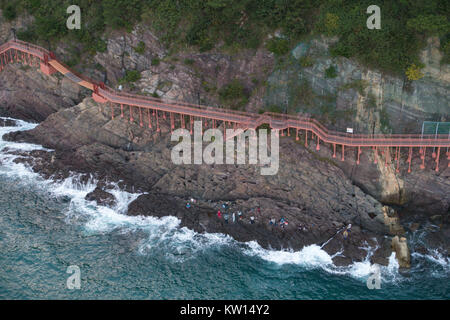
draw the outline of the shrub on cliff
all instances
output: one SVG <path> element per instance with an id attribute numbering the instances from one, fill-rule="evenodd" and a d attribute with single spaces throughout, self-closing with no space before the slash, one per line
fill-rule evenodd
<path id="1" fill-rule="evenodd" d="M 413 64 L 407 68 L 406 73 L 408 80 L 418 80 L 424 76 L 422 72 L 420 67 L 415 65 L 416 64 Z"/>
<path id="2" fill-rule="evenodd" d="M 3 17 L 8 21 L 10 21 L 16 18 L 17 15 L 15 7 L 13 4 L 10 4 L 6 6 L 3 11 Z"/>
<path id="3" fill-rule="evenodd" d="M 127 84 L 135 82 L 141 79 L 141 74 L 136 70 L 127 70 L 123 78 L 119 80 L 119 83 L 123 84 Z"/>
<path id="4" fill-rule="evenodd" d="M 288 40 L 280 38 L 274 38 L 268 41 L 266 46 L 268 50 L 276 55 L 284 55 L 288 52 L 290 48 Z"/>
<path id="5" fill-rule="evenodd" d="M 330 65 L 325 71 L 325 77 L 328 78 L 336 78 L 337 76 L 337 71 L 335 66 L 334 65 Z"/>
<path id="6" fill-rule="evenodd" d="M 232 109 L 238 109 L 244 106 L 248 101 L 249 96 L 245 89 L 243 85 L 239 80 L 235 79 L 228 84 L 222 87 L 219 91 L 219 96 L 221 101 L 231 106 Z"/>

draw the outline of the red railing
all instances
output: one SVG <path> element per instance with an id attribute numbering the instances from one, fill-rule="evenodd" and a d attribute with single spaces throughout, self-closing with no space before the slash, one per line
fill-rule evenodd
<path id="1" fill-rule="evenodd" d="M 266 112 L 262 114 L 258 114 L 196 104 L 166 99 L 162 99 L 116 91 L 79 74 L 73 71 L 63 63 L 56 59 L 52 53 L 45 49 L 38 46 L 21 41 L 15 39 L 0 46 L 0 54 L 10 49 L 14 49 L 31 54 L 43 60 L 47 57 L 54 59 L 71 73 L 75 75 L 82 80 L 91 84 L 96 89 L 96 93 L 112 103 L 128 105 L 144 108 L 152 109 L 198 117 L 239 123 L 240 127 L 255 128 L 265 123 L 269 124 L 272 128 L 281 130 L 288 128 L 311 131 L 322 141 L 329 143 L 350 146 L 379 146 L 422 147 L 426 146 L 437 147 L 450 147 L 450 140 L 448 135 L 390 134 L 353 134 L 329 130 L 315 119 L 302 115 L 291 115 Z"/>

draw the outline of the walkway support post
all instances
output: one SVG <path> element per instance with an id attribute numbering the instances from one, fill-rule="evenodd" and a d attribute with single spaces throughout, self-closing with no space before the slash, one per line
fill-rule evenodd
<path id="1" fill-rule="evenodd" d="M 438 150 L 436 156 L 436 167 L 435 171 L 438 172 L 439 172 L 439 167 L 440 151 L 441 147 L 438 147 Z"/>
<path id="2" fill-rule="evenodd" d="M 308 145 L 308 132 L 305 128 L 305 147 L 309 146 Z"/>
<path id="3" fill-rule="evenodd" d="M 377 164 L 378 162 L 378 147 L 376 146 L 374 150 L 374 164 Z"/>
<path id="4" fill-rule="evenodd" d="M 148 128 L 151 129 L 152 127 L 151 118 L 151 114 L 150 109 L 147 109 L 148 124 Z"/>
<path id="5" fill-rule="evenodd" d="M 361 148 L 362 147 L 358 146 L 357 157 L 357 162 L 356 162 L 358 166 L 360 163 L 360 155 L 362 152 L 361 153 Z"/>
<path id="6" fill-rule="evenodd" d="M 156 110 L 156 120 L 157 128 L 157 132 L 160 132 L 159 121 L 158 110 Z"/>
<path id="7" fill-rule="evenodd" d="M 110 102 L 111 114 L 111 119 L 114 120 L 114 111 L 113 104 L 114 103 Z"/>
<path id="8" fill-rule="evenodd" d="M 410 147 L 409 149 L 408 164 L 409 162 L 408 173 L 412 172 L 411 171 L 411 167 L 412 157 L 412 147 Z"/>
<path id="9" fill-rule="evenodd" d="M 132 106 L 130 104 L 129 106 L 130 117 L 129 121 L 130 123 L 134 121 L 133 116 Z"/>
<path id="10" fill-rule="evenodd" d="M 396 155 L 397 163 L 396 172 L 399 173 L 399 169 L 400 155 L 400 147 L 397 147 L 397 151 Z"/>
<path id="11" fill-rule="evenodd" d="M 422 163 L 420 167 L 422 170 L 425 169 L 425 161 L 426 151 L 426 147 L 423 147 L 422 156 L 421 154 Z"/>

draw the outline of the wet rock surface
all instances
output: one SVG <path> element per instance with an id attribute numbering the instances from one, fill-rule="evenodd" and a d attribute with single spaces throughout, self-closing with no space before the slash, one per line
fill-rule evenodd
<path id="1" fill-rule="evenodd" d="M 16 125 L 16 121 L 9 119 L 0 119 L 0 127 L 12 127 Z"/>
<path id="2" fill-rule="evenodd" d="M 89 201 L 96 201 L 98 205 L 108 206 L 109 207 L 113 207 L 116 203 L 114 195 L 110 193 L 105 191 L 99 187 L 96 187 L 94 190 L 86 195 L 85 199 Z"/>
<path id="3" fill-rule="evenodd" d="M 65 178 L 74 172 L 89 174 L 93 172 L 100 181 L 121 181 L 122 188 L 146 193 L 130 204 L 129 214 L 158 216 L 175 215 L 181 220 L 181 225 L 199 232 L 218 232 L 228 234 L 239 241 L 255 240 L 265 248 L 298 250 L 309 244 L 326 244 L 323 249 L 332 254 L 340 253 L 334 258 L 336 264 L 348 264 L 354 261 L 362 261 L 367 255 L 367 250 L 361 248 L 369 247 L 385 249 L 384 235 L 389 234 L 389 229 L 384 223 L 384 210 L 382 204 L 351 183 L 342 170 L 326 160 L 320 158 L 290 137 L 281 138 L 280 147 L 281 155 L 279 173 L 273 176 L 261 176 L 259 166 L 247 165 L 173 165 L 170 156 L 170 149 L 176 144 L 169 141 L 169 125 L 163 121 L 161 133 L 141 128 L 138 123 L 129 123 L 119 118 L 111 120 L 108 109 L 97 105 L 89 98 L 78 106 L 55 113 L 33 130 L 26 132 L 11 133 L 3 139 L 38 143 L 56 151 L 32 151 L 33 160 L 20 159 L 16 161 L 27 161 L 34 169 L 47 177 Z M 216 214 L 225 200 L 230 203 L 228 223 Z M 109 201 L 109 196 L 98 190 L 89 196 L 98 201 Z M 374 255 L 378 262 L 386 264 L 388 255 L 383 252 Z M 348 237 L 343 239 L 342 229 L 351 223 L 352 227 Z M 185 205 L 191 197 L 197 201 L 188 209 Z M 283 219 L 288 223 L 281 227 L 279 219 Z M 242 220 L 236 217 L 238 211 L 242 211 Z M 235 213 L 236 223 L 232 223 L 232 213 Z M 273 218 L 277 225 L 269 224 Z M 256 221 L 251 224 L 252 215 Z"/>

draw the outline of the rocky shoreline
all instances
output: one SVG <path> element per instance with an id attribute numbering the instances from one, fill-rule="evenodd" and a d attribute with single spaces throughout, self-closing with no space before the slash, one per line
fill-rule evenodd
<path id="1" fill-rule="evenodd" d="M 86 180 L 93 174 L 99 181 L 98 188 L 87 196 L 87 200 L 96 200 L 99 204 L 110 205 L 114 199 L 104 190 L 109 182 L 119 182 L 120 187 L 126 190 L 145 193 L 132 202 L 128 209 L 128 215 L 150 215 L 158 217 L 173 215 L 180 219 L 181 225 L 198 232 L 223 233 L 231 236 L 238 241 L 257 241 L 263 248 L 299 250 L 310 244 L 324 245 L 323 249 L 334 257 L 333 262 L 337 265 L 347 265 L 367 258 L 367 247 L 377 248 L 370 258 L 371 262 L 386 265 L 393 249 L 399 252 L 407 252 L 403 249 L 395 249 L 405 241 L 396 240 L 393 248 L 392 238 L 397 235 L 405 236 L 405 229 L 397 212 L 383 204 L 362 190 L 346 176 L 345 171 L 324 155 L 326 147 L 318 153 L 306 148 L 291 137 L 283 137 L 280 142 L 281 157 L 279 174 L 275 176 L 261 176 L 258 168 L 248 165 L 193 165 L 175 166 L 170 159 L 171 144 L 168 124 L 163 124 L 161 134 L 120 119 L 111 120 L 107 111 L 88 98 L 77 106 L 54 113 L 33 130 L 26 132 L 15 132 L 5 135 L 2 139 L 36 143 L 55 151 L 34 151 L 15 161 L 26 162 L 37 172 L 46 178 L 63 179 L 74 173 L 84 174 Z M 448 248 L 448 222 L 444 216 L 439 233 L 434 242 L 437 247 Z M 225 201 L 230 203 L 228 223 L 216 215 Z M 289 223 L 285 226 L 269 224 L 271 220 L 279 221 L 283 218 Z M 232 213 L 243 212 L 242 219 L 232 223 Z M 345 239 L 342 231 L 349 224 L 353 224 L 349 236 Z M 196 201 L 187 209 L 186 204 L 193 197 Z M 405 257 L 404 266 L 408 266 L 409 257 Z M 255 224 L 250 221 L 251 216 L 255 217 Z"/>

